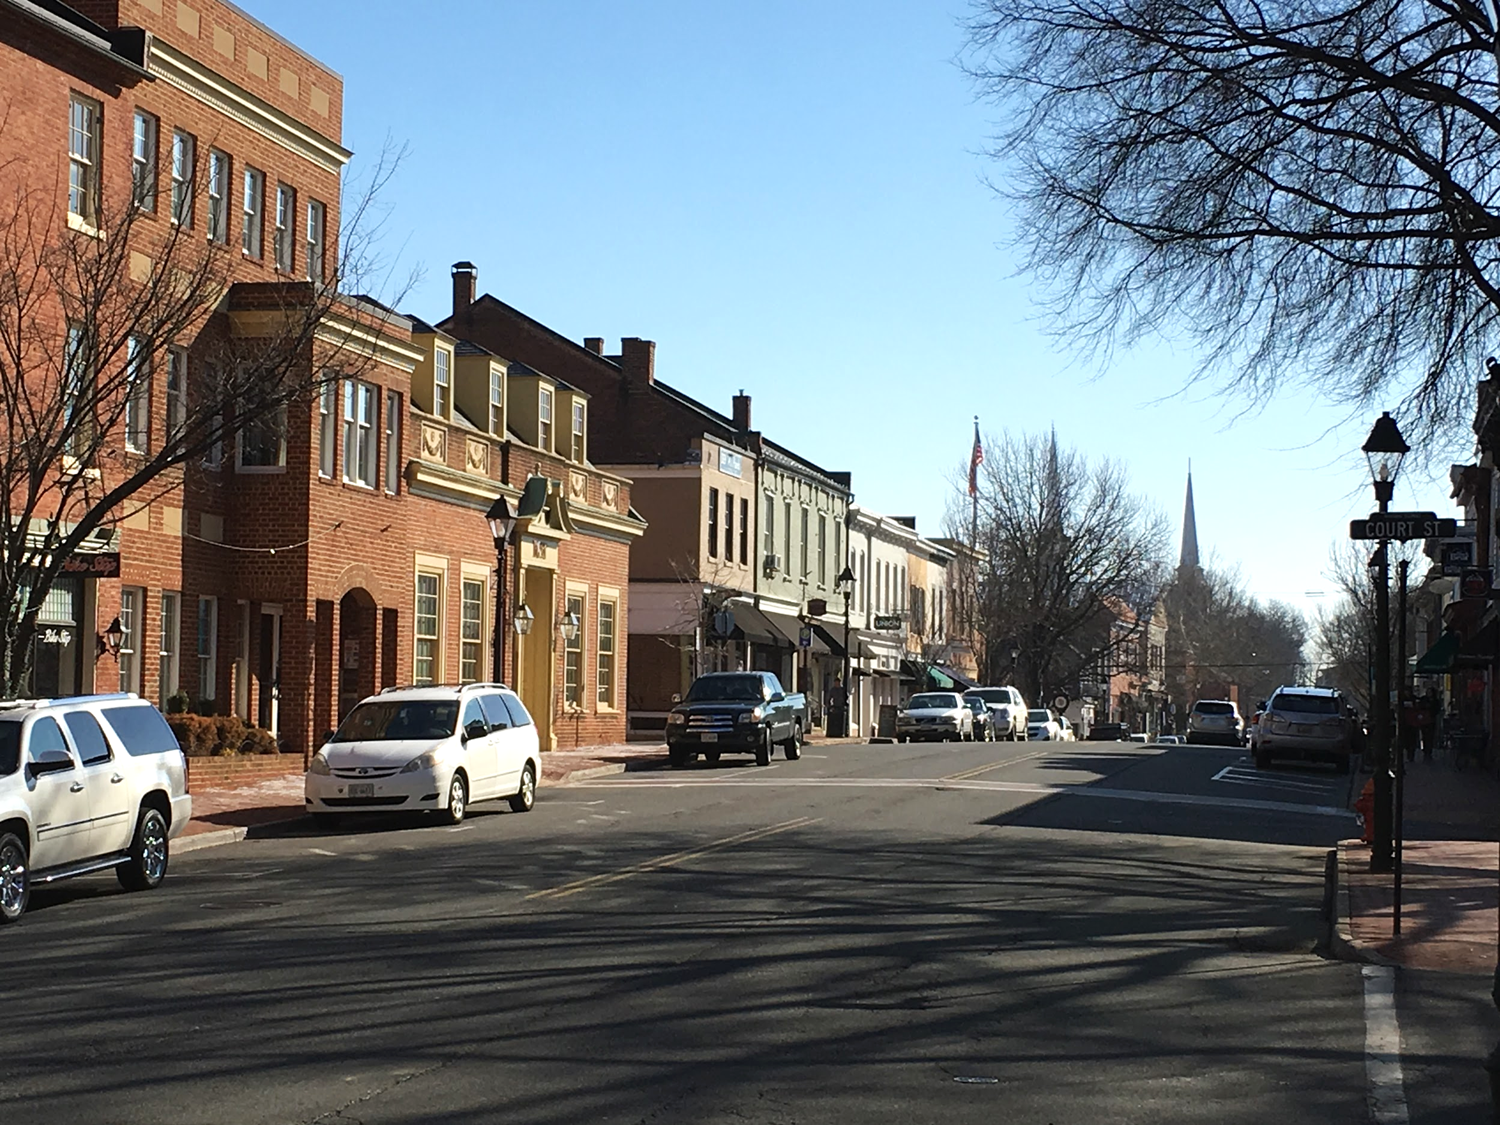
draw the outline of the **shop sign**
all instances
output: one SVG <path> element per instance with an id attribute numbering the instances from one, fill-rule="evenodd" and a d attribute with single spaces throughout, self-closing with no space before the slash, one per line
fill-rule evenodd
<path id="1" fill-rule="evenodd" d="M 1441 572 L 1446 577 L 1461 577 L 1466 569 L 1473 567 L 1475 542 L 1468 539 L 1443 541 L 1440 545 Z"/>
<path id="2" fill-rule="evenodd" d="M 742 478 L 743 468 L 743 462 L 742 455 L 720 446 L 718 460 L 718 466 L 721 473 L 738 478 Z"/>
<path id="3" fill-rule="evenodd" d="M 1488 568 L 1471 568 L 1464 571 L 1460 580 L 1460 589 L 1461 597 L 1468 599 L 1482 599 L 1488 595 L 1492 585 L 1492 571 Z"/>
<path id="4" fill-rule="evenodd" d="M 64 559 L 61 568 L 62 574 L 94 578 L 119 578 L 121 573 L 121 555 L 117 552 L 101 552 L 87 554 L 73 555 Z"/>
<path id="5" fill-rule="evenodd" d="M 874 629 L 879 630 L 898 630 L 903 627 L 904 621 L 901 615 L 875 615 L 874 620 Z"/>

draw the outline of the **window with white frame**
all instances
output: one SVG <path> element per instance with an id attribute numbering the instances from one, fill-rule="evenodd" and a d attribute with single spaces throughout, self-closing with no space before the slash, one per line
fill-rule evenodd
<path id="1" fill-rule="evenodd" d="M 740 565 L 748 565 L 749 521 L 749 498 L 741 498 L 740 503 L 739 554 Z"/>
<path id="2" fill-rule="evenodd" d="M 792 567 L 792 503 L 787 499 L 783 504 L 783 547 L 782 556 L 784 572 L 789 575 Z"/>
<path id="3" fill-rule="evenodd" d="M 174 130 L 172 148 L 171 218 L 174 223 L 188 230 L 193 226 L 194 195 L 196 157 L 196 140 L 192 135 L 180 130 Z"/>
<path id="4" fill-rule="evenodd" d="M 75 457 L 80 457 L 86 452 L 91 435 L 85 415 L 93 382 L 93 366 L 91 342 L 84 325 L 70 321 L 67 327 L 62 415 L 66 452 Z"/>
<path id="5" fill-rule="evenodd" d="M 360 484 L 371 488 L 375 487 L 376 461 L 375 401 L 376 389 L 372 385 L 346 379 L 343 384 L 343 402 L 344 478 L 346 482 Z"/>
<path id="6" fill-rule="evenodd" d="M 616 703 L 615 661 L 617 638 L 617 601 L 601 595 L 598 604 L 597 677 L 597 701 L 602 706 L 613 708 Z"/>
<path id="7" fill-rule="evenodd" d="M 402 417 L 402 397 L 398 391 L 387 391 L 385 401 L 384 435 L 385 439 L 385 491 L 393 495 L 398 492 L 402 467 L 401 423 Z"/>
<path id="8" fill-rule="evenodd" d="M 707 519 L 707 549 L 709 557 L 718 558 L 719 506 L 719 489 L 710 487 L 708 496 Z"/>
<path id="9" fill-rule="evenodd" d="M 414 624 L 415 647 L 414 651 L 413 682 L 419 685 L 436 683 L 440 668 L 441 585 L 442 574 L 430 572 L 417 572 Z"/>
<path id="10" fill-rule="evenodd" d="M 125 415 L 125 444 L 127 449 L 133 452 L 145 452 L 148 447 L 150 400 L 150 379 L 151 369 L 149 352 L 144 341 L 139 336 L 130 336 L 127 343 L 127 395 Z"/>
<path id="11" fill-rule="evenodd" d="M 502 370 L 492 365 L 490 369 L 489 394 L 489 430 L 492 435 L 503 438 L 505 434 L 504 425 L 504 382 Z"/>
<path id="12" fill-rule="evenodd" d="M 164 711 L 169 698 L 177 692 L 179 682 L 180 606 L 181 595 L 177 592 L 163 591 L 160 596 L 160 611 L 158 683 L 158 702 Z"/>
<path id="13" fill-rule="evenodd" d="M 72 215 L 88 224 L 97 223 L 100 199 L 99 157 L 101 145 L 101 108 L 98 102 L 74 93 L 70 98 L 69 154 L 70 164 L 69 195 L 69 210 Z"/>
<path id="14" fill-rule="evenodd" d="M 187 420 L 187 395 L 188 355 L 187 348 L 175 345 L 168 348 L 168 366 L 166 392 L 166 435 L 168 441 L 179 440 Z"/>
<path id="15" fill-rule="evenodd" d="M 539 421 L 538 444 L 541 449 L 548 451 L 552 451 L 553 405 L 553 391 L 544 387 L 539 390 Z"/>
<path id="16" fill-rule="evenodd" d="M 200 700 L 212 700 L 216 699 L 218 604 L 217 598 L 209 596 L 198 598 L 197 654 L 198 658 L 198 695 Z"/>
<path id="17" fill-rule="evenodd" d="M 208 188 L 209 201 L 207 237 L 210 242 L 221 245 L 227 244 L 229 228 L 229 203 L 231 188 L 231 160 L 228 154 L 211 148 L 209 158 L 209 169 Z"/>
<path id="18" fill-rule="evenodd" d="M 242 204 L 242 251 L 246 256 L 258 259 L 262 257 L 265 176 L 263 172 L 252 167 L 246 167 L 243 179 Z"/>
<path id="19" fill-rule="evenodd" d="M 144 211 L 152 212 L 156 211 L 159 121 L 155 116 L 142 110 L 136 110 L 134 116 L 132 155 L 132 192 L 133 202 Z"/>
<path id="20" fill-rule="evenodd" d="M 275 222 L 275 267 L 279 272 L 292 273 L 294 264 L 296 203 L 295 192 L 291 186 L 278 183 L 277 188 Z"/>
<path id="21" fill-rule="evenodd" d="M 582 707 L 582 696 L 581 679 L 583 663 L 583 640 L 585 633 L 585 597 L 583 593 L 569 591 L 565 601 L 565 621 L 569 615 L 577 619 L 578 627 L 571 638 L 564 636 L 564 706 L 576 709 Z"/>
<path id="22" fill-rule="evenodd" d="M 727 563 L 734 563 L 734 535 L 735 501 L 734 495 L 726 491 L 724 497 L 724 556 Z"/>
<path id="23" fill-rule="evenodd" d="M 480 681 L 483 673 L 485 584 L 477 578 L 464 577 L 461 587 L 460 682 L 469 683 Z"/>
<path id="24" fill-rule="evenodd" d="M 305 229 L 305 274 L 307 279 L 319 284 L 325 280 L 324 265 L 324 248 L 326 209 L 324 203 L 311 199 L 307 205 Z"/>
<path id="25" fill-rule="evenodd" d="M 817 562 L 817 580 L 819 588 L 827 586 L 827 519 L 825 513 L 819 512 L 818 517 Z"/>
<path id="26" fill-rule="evenodd" d="M 319 477 L 331 479 L 334 474 L 336 459 L 335 441 L 336 437 L 336 416 L 338 393 L 338 384 L 330 379 L 322 388 L 319 395 Z"/>
<path id="27" fill-rule="evenodd" d="M 800 577 L 805 580 L 809 577 L 810 545 L 810 511 L 804 505 L 801 509 L 800 532 Z"/>
<path id="28" fill-rule="evenodd" d="M 765 497 L 765 507 L 763 537 L 764 541 L 763 548 L 766 555 L 775 555 L 775 497 L 768 493 Z"/>
<path id="29" fill-rule="evenodd" d="M 209 424 L 213 432 L 213 436 L 203 456 L 202 464 L 205 469 L 217 471 L 222 468 L 224 451 L 223 425 L 224 419 L 222 412 L 216 412 L 210 419 Z"/>
<path id="30" fill-rule="evenodd" d="M 572 405 L 572 435 L 570 457 L 574 462 L 582 462 L 586 459 L 585 454 L 585 402 L 575 399 Z"/>
<path id="31" fill-rule="evenodd" d="M 141 685 L 140 632 L 144 601 L 144 589 L 126 586 L 121 588 L 119 617 L 122 632 L 120 649 L 118 655 L 119 691 L 139 693 Z"/>
<path id="32" fill-rule="evenodd" d="M 280 470 L 286 466 L 286 408 L 262 411 L 242 420 L 237 439 L 237 469 L 251 471 Z"/>
<path id="33" fill-rule="evenodd" d="M 434 350 L 434 386 L 433 413 L 442 418 L 448 417 L 451 382 L 451 357 L 449 351 L 438 345 Z"/>

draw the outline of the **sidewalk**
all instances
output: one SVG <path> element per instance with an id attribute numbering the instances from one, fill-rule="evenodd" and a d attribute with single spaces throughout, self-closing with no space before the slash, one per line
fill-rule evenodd
<path id="1" fill-rule="evenodd" d="M 1405 782 L 1401 936 L 1393 937 L 1393 876 L 1369 872 L 1370 848 L 1358 839 L 1340 843 L 1334 945 L 1339 954 L 1354 959 L 1426 969 L 1490 975 L 1496 968 L 1500 902 L 1500 783 L 1494 775 L 1472 767 L 1460 773 L 1445 761 L 1428 762 L 1420 757 L 1407 767 Z"/>

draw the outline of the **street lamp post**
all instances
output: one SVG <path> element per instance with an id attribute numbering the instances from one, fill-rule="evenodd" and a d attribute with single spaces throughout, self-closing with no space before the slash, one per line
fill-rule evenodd
<path id="1" fill-rule="evenodd" d="M 844 604 L 844 625 L 843 684 L 844 698 L 843 715 L 839 732 L 839 737 L 847 737 L 849 733 L 849 720 L 851 701 L 850 607 L 855 578 L 852 568 L 847 564 L 836 580 L 836 587 L 842 595 Z"/>
<path id="2" fill-rule="evenodd" d="M 1376 581 L 1376 681 L 1372 712 L 1375 738 L 1373 832 L 1370 867 L 1374 872 L 1390 872 L 1393 865 L 1393 799 L 1390 762 L 1391 746 L 1390 679 L 1390 621 L 1388 539 L 1381 539 L 1378 551 L 1378 575 Z M 1362 448 L 1369 464 L 1376 499 L 1381 513 L 1388 511 L 1403 458 L 1410 449 L 1388 411 L 1377 420 Z"/>
<path id="3" fill-rule="evenodd" d="M 504 683 L 505 647 L 506 633 L 504 615 L 507 593 L 506 559 L 508 544 L 517 522 L 506 498 L 502 494 L 494 502 L 487 513 L 497 555 L 492 652 L 492 682 Z"/>

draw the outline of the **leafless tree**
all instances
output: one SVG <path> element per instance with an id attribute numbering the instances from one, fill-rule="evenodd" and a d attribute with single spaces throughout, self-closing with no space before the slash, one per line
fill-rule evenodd
<path id="1" fill-rule="evenodd" d="M 1376 543 L 1347 542 L 1336 547 L 1331 553 L 1329 576 L 1339 591 L 1339 599 L 1331 609 L 1319 615 L 1316 625 L 1317 658 L 1322 668 L 1322 678 L 1331 686 L 1338 687 L 1364 714 L 1369 712 L 1371 683 L 1374 670 L 1376 626 L 1375 585 L 1371 578 L 1369 562 Z M 1419 559 L 1421 543 L 1390 543 L 1389 565 L 1393 574 L 1398 562 L 1404 559 L 1411 563 Z M 1393 650 L 1392 661 L 1394 684 L 1399 659 Z M 1394 592 L 1390 604 L 1392 622 L 1397 609 Z M 1409 624 L 1408 636 L 1415 636 L 1414 625 Z"/>
<path id="2" fill-rule="evenodd" d="M 1020 650 L 1012 675 L 1031 700 L 1057 689 L 1072 692 L 1087 669 L 1113 664 L 1117 652 L 1138 642 L 1141 623 L 1130 613 L 1131 628 L 1115 628 L 1124 606 L 1150 610 L 1165 580 L 1168 533 L 1165 518 L 1131 490 L 1124 468 L 1109 460 L 1091 462 L 1078 452 L 1061 448 L 1053 435 L 988 437 L 979 483 L 978 548 L 988 554 L 978 573 L 977 617 L 986 650 L 982 665 L 993 679 L 1011 669 L 1010 647 Z"/>
<path id="3" fill-rule="evenodd" d="M 182 488 L 187 475 L 231 453 L 235 442 L 279 442 L 291 407 L 309 407 L 323 385 L 367 363 L 357 343 L 385 313 L 376 304 L 344 295 L 379 283 L 376 200 L 401 155 L 388 152 L 372 174 L 362 196 L 346 203 L 337 267 L 324 282 L 254 284 L 255 328 L 229 332 L 225 315 L 233 295 L 230 256 L 184 224 L 149 222 L 133 200 L 101 200 L 89 231 L 67 222 L 56 192 L 26 185 L 24 177 L 0 175 L 0 184 L 18 184 L 0 207 L 0 697 L 13 697 L 26 689 L 39 613 L 51 588 L 84 548 L 160 497 Z M 191 353 L 193 379 L 175 365 Z"/>
<path id="4" fill-rule="evenodd" d="M 1309 386 L 1347 405 L 1404 398 L 1401 422 L 1409 437 L 1435 437 L 1465 411 L 1500 309 L 1500 84 L 1497 80 L 1496 34 L 1485 5 L 1474 0 L 1216 0 L 974 0 L 965 62 L 981 93 L 1005 112 L 992 152 L 1003 164 L 1000 190 L 1018 203 L 1018 233 L 1030 270 L 1049 288 L 1059 332 L 1101 348 L 1157 333 L 1196 338 L 1204 359 L 1198 375 L 1261 400 L 1288 383 Z"/>

